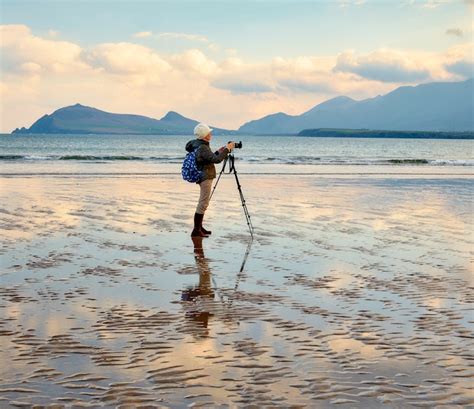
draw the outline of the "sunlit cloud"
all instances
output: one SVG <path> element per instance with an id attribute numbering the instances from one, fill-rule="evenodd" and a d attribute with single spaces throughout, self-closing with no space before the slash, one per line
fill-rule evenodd
<path id="1" fill-rule="evenodd" d="M 48 29 L 48 36 L 51 38 L 57 38 L 59 36 L 59 32 L 55 30 L 50 29 L 49 31 Z"/>
<path id="2" fill-rule="evenodd" d="M 133 34 L 133 37 L 136 38 L 146 38 L 152 36 L 153 33 L 150 31 L 141 31 L 143 32 L 138 32 Z"/>
<path id="3" fill-rule="evenodd" d="M 171 32 L 164 32 L 166 33 L 162 33 L 156 34 L 156 38 L 163 39 L 179 39 L 191 41 L 203 42 L 205 43 L 210 42 L 208 38 L 204 36 L 200 35 L 192 34 L 181 33 Z"/>
<path id="4" fill-rule="evenodd" d="M 220 65 L 221 70 L 218 75 L 210 84 L 215 87 L 230 90 L 233 94 L 248 93 L 275 93 L 281 95 L 313 94 L 313 98 L 317 94 L 331 95 L 346 90 L 345 82 L 354 81 L 354 76 L 341 73 L 335 73 L 331 71 L 337 60 L 333 57 L 300 57 L 289 59 L 277 57 L 266 63 L 252 64 L 235 57 L 224 60 Z"/>
<path id="5" fill-rule="evenodd" d="M 154 33 L 151 31 L 143 31 L 132 34 L 132 37 L 140 39 L 145 38 L 152 38 L 158 40 L 175 40 L 189 42 L 194 42 L 207 44 L 210 48 L 219 48 L 218 45 L 210 41 L 206 36 L 195 34 L 176 32 L 170 32 Z"/>
<path id="6" fill-rule="evenodd" d="M 186 116 L 211 123 L 215 126 L 231 129 L 236 128 L 249 120 L 276 112 L 299 114 L 328 99 L 340 95 L 363 99 L 390 92 L 398 86 L 431 81 L 458 81 L 472 76 L 472 43 L 459 44 L 439 53 L 408 50 L 379 49 L 363 54 L 353 50 L 342 51 L 339 55 L 318 56 L 304 55 L 290 58 L 280 56 L 256 62 L 242 56 L 234 49 L 223 48 L 220 60 L 209 48 L 209 43 L 192 35 L 188 39 L 196 39 L 195 46 L 170 55 L 133 41 L 100 43 L 87 47 L 46 34 L 42 37 L 34 34 L 26 25 L 0 25 L 2 61 L 0 87 L 2 102 L 2 131 L 9 132 L 16 127 L 27 126 L 46 113 L 77 102 L 111 112 L 139 114 L 159 118 L 172 109 Z M 136 33 L 135 38 L 155 38 L 152 32 Z M 161 33 L 174 37 L 180 37 L 175 33 Z"/>
<path id="7" fill-rule="evenodd" d="M 218 52 L 222 49 L 219 45 L 209 40 L 206 36 L 195 34 L 184 33 L 176 32 L 170 32 L 154 33 L 151 31 L 142 31 L 133 34 L 132 37 L 138 39 L 152 39 L 158 41 L 168 41 L 186 43 L 196 43 L 201 45 L 205 45 L 207 49 L 213 52 Z"/>
<path id="8" fill-rule="evenodd" d="M 444 61 L 443 61 L 446 71 L 456 76 L 455 78 L 460 80 L 474 77 L 474 44 L 470 43 L 466 43 L 453 47 L 446 52 L 445 55 Z"/>
<path id="9" fill-rule="evenodd" d="M 212 60 L 206 56 L 203 52 L 198 49 L 192 49 L 184 52 L 184 53 L 173 55 L 170 59 L 171 64 L 176 68 L 184 72 L 195 73 L 200 74 L 204 76 L 209 76 L 213 74 L 217 71 L 217 64 Z"/>
<path id="10" fill-rule="evenodd" d="M 81 55 L 82 51 L 81 47 L 76 44 L 69 42 L 50 39 L 46 39 L 33 35 L 28 27 L 24 25 L 4 25 L 0 27 L 1 48 L 2 54 L 1 64 L 2 74 L 18 71 L 18 69 L 23 70 L 22 66 L 26 63 L 34 64 L 41 69 L 59 73 L 69 71 L 69 72 L 86 68 L 86 65 L 82 59 Z"/>
<path id="11" fill-rule="evenodd" d="M 85 58 L 88 63 L 95 67 L 104 69 L 112 73 L 127 74 L 147 74 L 152 72 L 158 75 L 167 71 L 170 69 L 170 65 L 155 52 L 147 47 L 131 43 L 105 43 L 95 47 L 89 52 L 84 53 Z"/>
<path id="12" fill-rule="evenodd" d="M 413 83 L 432 79 L 428 68 L 420 64 L 420 62 L 408 55 L 392 50 L 382 49 L 367 55 L 357 55 L 352 51 L 346 51 L 338 56 L 336 65 L 333 72 L 348 72 L 356 74 L 364 78 L 385 82 L 408 82 Z"/>
<path id="13" fill-rule="evenodd" d="M 159 33 L 153 36 L 158 40 L 166 40 L 179 41 L 187 43 L 196 43 L 201 44 L 206 46 L 208 50 L 215 52 L 220 51 L 221 47 L 217 44 L 205 36 L 196 34 L 183 33 L 175 32 L 165 32 L 163 33 Z"/>

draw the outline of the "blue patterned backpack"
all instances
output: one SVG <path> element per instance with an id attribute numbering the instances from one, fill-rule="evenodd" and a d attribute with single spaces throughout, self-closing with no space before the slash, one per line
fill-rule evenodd
<path id="1" fill-rule="evenodd" d="M 202 178 L 203 172 L 197 168 L 196 157 L 196 152 L 192 151 L 187 154 L 183 162 L 182 167 L 182 175 L 183 179 L 191 183 L 195 183 L 199 182 Z"/>

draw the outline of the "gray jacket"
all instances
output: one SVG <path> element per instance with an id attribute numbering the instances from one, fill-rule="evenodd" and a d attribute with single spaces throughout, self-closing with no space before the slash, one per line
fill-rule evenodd
<path id="1" fill-rule="evenodd" d="M 223 161 L 229 155 L 229 150 L 226 148 L 220 151 L 212 152 L 208 142 L 198 139 L 189 141 L 186 145 L 186 151 L 189 152 L 196 151 L 196 162 L 198 169 L 203 172 L 203 177 L 199 183 L 203 181 L 208 179 L 212 179 L 216 177 L 215 163 L 219 163 Z"/>

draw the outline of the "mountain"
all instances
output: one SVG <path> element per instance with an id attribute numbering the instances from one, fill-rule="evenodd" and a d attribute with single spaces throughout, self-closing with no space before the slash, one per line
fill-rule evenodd
<path id="1" fill-rule="evenodd" d="M 222 133 L 233 134 L 240 133 L 268 135 L 275 134 L 295 134 L 308 129 L 325 129 L 330 128 L 399 131 L 442 131 L 451 132 L 474 131 L 474 109 L 473 104 L 474 80 L 470 79 L 462 82 L 443 82 L 400 87 L 385 95 L 359 101 L 344 96 L 340 96 L 321 103 L 300 115 L 293 116 L 280 112 L 244 124 L 236 131 L 214 128 L 216 134 Z M 194 127 L 198 122 L 171 111 L 159 120 L 139 115 L 109 113 L 79 104 L 58 109 L 58 110 L 37 120 L 30 128 L 15 129 L 12 133 L 118 134 L 192 134 Z"/>
<path id="2" fill-rule="evenodd" d="M 45 115 L 36 121 L 29 129 L 24 128 L 16 129 L 11 133 L 40 133 L 87 134 L 192 134 L 194 128 L 198 121 L 192 120 L 172 111 L 168 112 L 164 117 L 159 120 L 144 116 L 127 114 L 117 114 L 105 112 L 91 107 L 84 106 L 80 104 L 71 105 L 57 110 L 50 115 Z M 229 131 L 222 129 L 212 127 L 216 134 L 223 133 L 235 133 L 235 131 Z"/>
<path id="3" fill-rule="evenodd" d="M 470 79 L 462 82 L 429 83 L 416 86 L 406 86 L 400 87 L 385 95 L 369 99 L 358 101 L 343 96 L 331 99 L 318 105 L 301 115 L 293 116 L 282 113 L 272 114 L 257 120 L 251 121 L 239 127 L 239 132 L 254 134 L 295 134 L 305 129 L 318 128 L 375 129 L 407 131 L 474 131 L 474 109 L 473 105 L 474 85 L 474 80 Z"/>

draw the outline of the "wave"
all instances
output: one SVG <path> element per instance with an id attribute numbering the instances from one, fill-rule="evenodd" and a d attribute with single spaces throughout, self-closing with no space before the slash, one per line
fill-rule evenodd
<path id="1" fill-rule="evenodd" d="M 0 155 L 0 160 L 14 160 L 23 159 L 26 157 L 22 155 Z"/>
<path id="2" fill-rule="evenodd" d="M 45 156 L 31 155 L 0 155 L 0 161 L 16 160 L 37 161 L 42 161 L 46 160 L 51 161 L 55 160 L 68 161 L 146 161 L 144 160 L 153 161 L 157 161 L 169 163 L 173 163 L 177 161 L 182 161 L 185 157 L 147 157 L 124 155 L 49 155 Z"/>
<path id="3" fill-rule="evenodd" d="M 64 155 L 66 156 L 61 156 L 56 159 L 59 160 L 76 160 L 89 161 L 94 160 L 92 161 L 99 160 L 108 160 L 112 161 L 117 160 L 144 160 L 144 158 L 135 156 L 102 156 L 80 155 Z"/>
<path id="4" fill-rule="evenodd" d="M 474 166 L 474 160 L 463 160 L 459 159 L 447 160 L 415 158 L 401 158 L 385 159 L 363 158 L 330 158 L 310 157 L 299 156 L 295 157 L 286 157 L 281 158 L 269 157 L 264 158 L 252 157 L 246 158 L 241 161 L 244 163 L 255 163 L 268 164 L 272 163 L 277 164 L 300 165 L 366 165 L 417 165 L 446 166 Z"/>
<path id="5" fill-rule="evenodd" d="M 352 157 L 346 158 L 334 157 L 294 156 L 286 157 L 242 156 L 235 159 L 241 163 L 257 164 L 306 165 L 342 165 L 379 166 L 383 165 L 388 166 L 401 166 L 405 165 L 420 166 L 428 165 L 433 166 L 474 166 L 474 160 L 448 159 L 444 160 L 436 159 L 414 158 L 356 158 Z M 150 156 L 118 155 L 48 155 L 44 156 L 36 155 L 27 155 L 5 154 L 0 156 L 0 161 L 79 161 L 93 163 L 102 162 L 125 161 L 141 161 L 156 162 L 170 164 L 180 164 L 183 160 L 185 156 L 162 156 L 164 157 Z"/>

